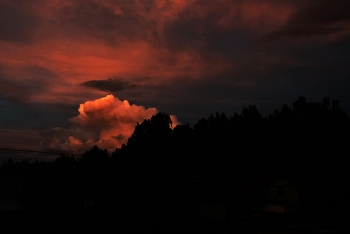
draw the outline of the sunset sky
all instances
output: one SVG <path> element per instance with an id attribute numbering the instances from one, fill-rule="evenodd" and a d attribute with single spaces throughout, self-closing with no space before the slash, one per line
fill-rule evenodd
<path id="1" fill-rule="evenodd" d="M 96 144 L 102 148 L 113 149 L 126 142 L 136 124 L 160 111 L 170 114 L 174 123 L 194 123 L 199 119 L 217 111 L 231 115 L 249 104 L 255 104 L 264 117 L 285 104 L 291 105 L 299 96 L 305 96 L 308 101 L 321 101 L 324 96 L 340 100 L 340 104 L 349 116 L 350 112 L 350 1 L 344 0 L 174 0 L 0 0 L 0 148 L 34 149 L 80 153 Z"/>

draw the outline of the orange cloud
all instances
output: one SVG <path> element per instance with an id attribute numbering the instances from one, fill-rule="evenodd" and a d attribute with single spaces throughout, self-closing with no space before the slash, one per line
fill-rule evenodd
<path id="1" fill-rule="evenodd" d="M 102 98 L 80 104 L 79 110 L 79 115 L 70 119 L 73 128 L 64 130 L 62 129 L 52 129 L 56 131 L 56 135 L 50 145 L 51 148 L 60 148 L 67 151 L 81 152 L 95 145 L 103 149 L 113 150 L 118 147 L 127 142 L 128 138 L 132 135 L 137 122 L 142 123 L 144 119 L 149 119 L 159 111 L 155 108 L 147 108 L 133 104 L 132 105 L 126 100 L 122 101 L 112 95 L 108 95 Z M 172 128 L 179 124 L 177 117 L 171 114 Z M 94 139 L 94 132 L 97 136 L 97 139 Z M 61 133 L 66 130 L 66 135 Z"/>

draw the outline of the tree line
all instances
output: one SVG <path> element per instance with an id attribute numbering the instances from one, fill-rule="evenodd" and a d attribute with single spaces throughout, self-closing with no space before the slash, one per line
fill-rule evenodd
<path id="1" fill-rule="evenodd" d="M 106 150 L 100 149 L 96 146 L 85 152 L 79 160 L 72 156 L 62 155 L 53 162 L 39 162 L 35 164 L 52 164 L 69 168 L 77 166 L 89 168 L 93 171 L 105 171 L 110 169 L 121 176 L 143 179 L 150 178 L 154 179 L 198 176 L 223 180 L 230 180 L 263 174 L 280 176 L 293 179 L 304 178 L 317 178 L 322 181 L 348 175 L 348 168 L 347 159 L 349 154 L 350 124 L 349 118 L 340 106 L 338 100 L 331 101 L 329 97 L 323 98 L 321 102 L 309 102 L 303 97 L 299 97 L 291 107 L 283 104 L 282 108 L 263 118 L 254 104 L 244 107 L 241 112 L 229 117 L 222 113 L 211 114 L 208 118 L 202 118 L 192 127 L 187 124 L 179 125 L 172 129 L 170 115 L 163 113 L 159 113 L 136 125 L 134 132 L 127 142 L 110 154 Z M 14 163 L 10 160 L 3 163 L 1 169 L 3 173 Z"/>
<path id="2" fill-rule="evenodd" d="M 73 208 L 82 200 L 90 199 L 98 201 L 101 206 L 106 202 L 110 208 L 114 205 L 128 214 L 130 208 L 126 204 L 141 208 L 136 210 L 144 210 L 151 202 L 164 205 L 164 198 L 173 201 L 182 199 L 183 204 L 189 204 L 198 198 L 191 198 L 183 192 L 194 178 L 214 181 L 224 189 L 239 182 L 244 179 L 262 176 L 288 179 L 297 185 L 304 201 L 317 201 L 325 203 L 344 202 L 350 194 L 349 189 L 350 122 L 349 118 L 341 107 L 338 100 L 331 101 L 329 97 L 325 97 L 319 102 L 311 102 L 300 96 L 291 107 L 286 105 L 263 118 L 255 105 L 250 105 L 232 116 L 217 112 L 206 118 L 201 118 L 192 127 L 187 124 L 179 125 L 172 129 L 170 116 L 165 113 L 159 113 L 136 125 L 134 132 L 127 142 L 110 154 L 107 150 L 101 149 L 96 146 L 84 153 L 80 159 L 67 155 L 62 155 L 52 162 L 36 162 L 31 164 L 25 161 L 14 164 L 11 160 L 3 162 L 0 171 L 1 178 L 14 178 L 22 184 L 18 193 L 24 201 L 32 207 Z M 129 217 L 124 212 L 123 217 Z"/>

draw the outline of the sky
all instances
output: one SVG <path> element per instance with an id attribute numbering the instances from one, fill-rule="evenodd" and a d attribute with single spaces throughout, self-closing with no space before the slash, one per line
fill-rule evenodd
<path id="1" fill-rule="evenodd" d="M 170 114 L 174 125 L 187 123 L 191 125 L 215 112 L 223 112 L 230 116 L 235 112 L 239 113 L 243 107 L 255 104 L 264 117 L 285 104 L 291 105 L 300 96 L 305 96 L 308 101 L 321 101 L 324 96 L 339 100 L 346 113 L 350 115 L 350 1 L 343 0 L 170 0 L 0 0 L 0 148 L 9 148 L 73 153 L 81 153 L 95 145 L 111 150 L 126 143 L 136 124 L 159 112 Z"/>

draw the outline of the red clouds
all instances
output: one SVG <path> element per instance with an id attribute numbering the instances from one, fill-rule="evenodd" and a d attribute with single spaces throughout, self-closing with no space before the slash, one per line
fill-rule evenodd
<path id="1" fill-rule="evenodd" d="M 123 1 L 99 0 L 87 1 L 83 0 L 27 1 L 14 2 L 9 0 L 4 0 L 0 5 L 3 12 L 0 24 L 0 45 L 2 49 L 0 55 L 0 64 L 6 68 L 4 73 L 12 73 L 11 78 L 2 78 L 20 83 L 31 78 L 33 74 L 26 68 L 31 67 L 43 68 L 55 75 L 36 78 L 41 84 L 45 79 L 45 85 L 40 92 L 32 92 L 29 102 L 67 103 L 74 104 L 108 94 L 97 89 L 86 90 L 81 84 L 91 81 L 105 80 L 110 77 L 119 77 L 136 85 L 168 83 L 178 79 L 201 79 L 231 72 L 242 68 L 242 63 L 249 64 L 256 48 L 250 49 L 250 42 L 258 38 L 267 38 L 294 37 L 300 35 L 325 35 L 335 40 L 341 36 L 349 35 L 349 19 L 346 13 L 349 6 L 346 0 L 328 1 L 285 1 L 269 0 L 265 1 L 251 0 L 209 0 L 204 2 L 199 0 L 187 0 Z M 136 80 L 141 77 L 149 77 L 144 83 Z M 242 59 L 242 51 L 248 54 L 246 60 Z M 265 58 L 261 56 L 256 59 L 263 63 Z M 130 96 L 124 97 L 129 100 Z"/>
<path id="2" fill-rule="evenodd" d="M 104 79 L 117 76 L 137 85 L 168 83 L 179 78 L 199 79 L 229 71 L 239 67 L 235 53 L 240 45 L 232 30 L 239 28 L 245 28 L 255 30 L 282 24 L 295 9 L 292 5 L 275 1 L 257 1 L 253 0 L 237 1 L 217 0 L 204 2 L 196 0 L 119 1 L 101 0 L 89 1 L 81 0 L 71 1 L 67 0 L 47 1 L 23 1 L 19 4 L 15 4 L 11 1 L 4 1 L 3 5 L 13 14 L 5 14 L 0 24 L 11 31 L 0 30 L 0 41 L 2 50 L 0 54 L 0 63 L 14 74 L 11 78 L 19 83 L 32 77 L 32 72 L 16 72 L 33 66 L 45 68 L 55 76 L 38 77 L 39 82 L 45 81 L 45 85 L 40 92 L 32 92 L 29 102 L 66 103 L 74 104 L 99 97 L 108 93 L 91 89 L 87 91 L 80 83 Z M 135 80 L 140 77 L 149 77 L 148 81 L 140 82 Z M 229 60 L 221 55 L 231 54 Z"/>
<path id="3" fill-rule="evenodd" d="M 304 7 L 300 9 L 293 14 L 279 27 L 273 30 L 260 39 L 265 41 L 285 38 L 305 38 L 320 37 L 325 41 L 335 41 L 343 39 L 350 34 L 350 17 L 349 13 L 350 9 L 350 3 L 346 0 L 322 0 L 318 1 L 311 1 Z"/>
<path id="4" fill-rule="evenodd" d="M 281 24 L 291 13 L 292 6 L 285 4 L 279 4 L 274 1 L 260 2 L 262 1 L 208 1 L 204 4 L 200 1 L 110 1 L 106 0 L 94 1 L 63 1 L 44 1 L 22 2 L 19 6 L 9 1 L 3 5 L 17 13 L 1 21 L 11 32 L 2 31 L 4 40 L 0 42 L 3 49 L 0 55 L 0 63 L 19 68 L 34 66 L 43 67 L 57 74 L 57 80 L 52 79 L 52 85 L 48 85 L 41 93 L 33 97 L 33 101 L 60 102 L 58 97 L 68 95 L 75 97 L 72 103 L 98 97 L 102 92 L 96 93 L 93 97 L 84 94 L 83 98 L 76 97 L 66 86 L 73 86 L 90 80 L 103 79 L 116 76 L 131 80 L 135 77 L 150 77 L 153 81 L 160 82 L 178 77 L 197 78 L 224 71 L 235 66 L 232 62 L 220 59 L 220 52 L 212 49 L 215 45 L 210 40 L 210 34 L 216 33 L 216 28 L 223 32 L 238 27 L 251 27 Z M 169 38 L 183 38 L 185 44 L 190 45 L 179 48 Z M 182 25 L 190 24 L 195 26 L 187 31 L 182 31 Z M 16 79 L 26 79 L 26 75 L 22 75 Z M 189 37 L 189 33 L 195 33 L 195 38 Z M 24 33 L 10 33 L 17 30 Z M 24 28 L 30 29 L 29 32 L 21 30 Z M 216 64 L 210 58 L 215 58 Z M 25 28 L 22 22 L 26 22 Z"/>
<path id="5" fill-rule="evenodd" d="M 110 93 L 120 98 L 169 110 L 176 110 L 178 117 L 203 116 L 204 112 L 221 105 L 224 110 L 232 110 L 231 104 L 243 101 L 250 103 L 261 98 L 253 98 L 259 93 L 263 96 L 277 96 L 284 93 L 294 97 L 301 94 L 290 95 L 288 89 L 297 92 L 304 85 L 312 85 L 310 90 L 315 90 L 314 76 L 334 77 L 337 72 L 345 80 L 348 75 L 348 67 L 337 61 L 348 61 L 348 50 L 336 46 L 336 42 L 344 42 L 350 36 L 349 1 L 339 0 L 282 1 L 278 0 L 156 0 L 152 1 L 130 0 L 52 0 L 22 1 L 2 0 L 0 4 L 0 100 L 9 105 L 24 104 L 28 106 L 40 104 L 51 106 L 60 105 L 75 106 L 82 102 L 84 109 L 72 121 L 73 126 L 69 133 L 63 129 L 55 129 L 60 133 L 53 145 L 78 150 L 86 145 L 97 143 L 108 148 L 119 146 L 132 131 L 135 121 L 141 122 L 144 117 L 157 111 L 130 105 L 129 111 L 140 111 L 126 116 L 130 122 L 120 120 L 122 112 L 114 112 L 126 110 L 117 98 L 97 99 Z M 315 74 L 315 66 L 328 69 L 331 74 Z M 332 85 L 320 86 L 318 93 L 325 94 Z M 332 78 L 331 82 L 338 87 L 346 87 Z M 28 126 L 24 116 L 19 125 Z M 322 50 L 328 46 L 334 46 L 323 54 Z M 307 38 L 308 45 L 299 38 Z M 46 125 L 40 129 L 53 127 Z M 90 103 L 85 100 L 96 100 Z M 112 111 L 114 117 L 108 115 Z"/>
<path id="6" fill-rule="evenodd" d="M 108 95 L 102 98 L 80 104 L 79 110 L 79 115 L 70 119 L 70 121 L 73 127 L 70 129 L 53 129 L 55 137 L 50 146 L 53 148 L 60 148 L 66 150 L 78 152 L 88 149 L 95 145 L 99 146 L 100 148 L 113 150 L 126 142 L 133 132 L 137 122 L 142 123 L 144 119 L 149 119 L 159 111 L 155 108 L 146 108 L 142 106 L 132 105 L 126 100 L 122 101 L 112 95 Z M 171 120 L 173 121 L 172 128 L 173 128 L 179 123 L 175 116 L 171 116 Z"/>

